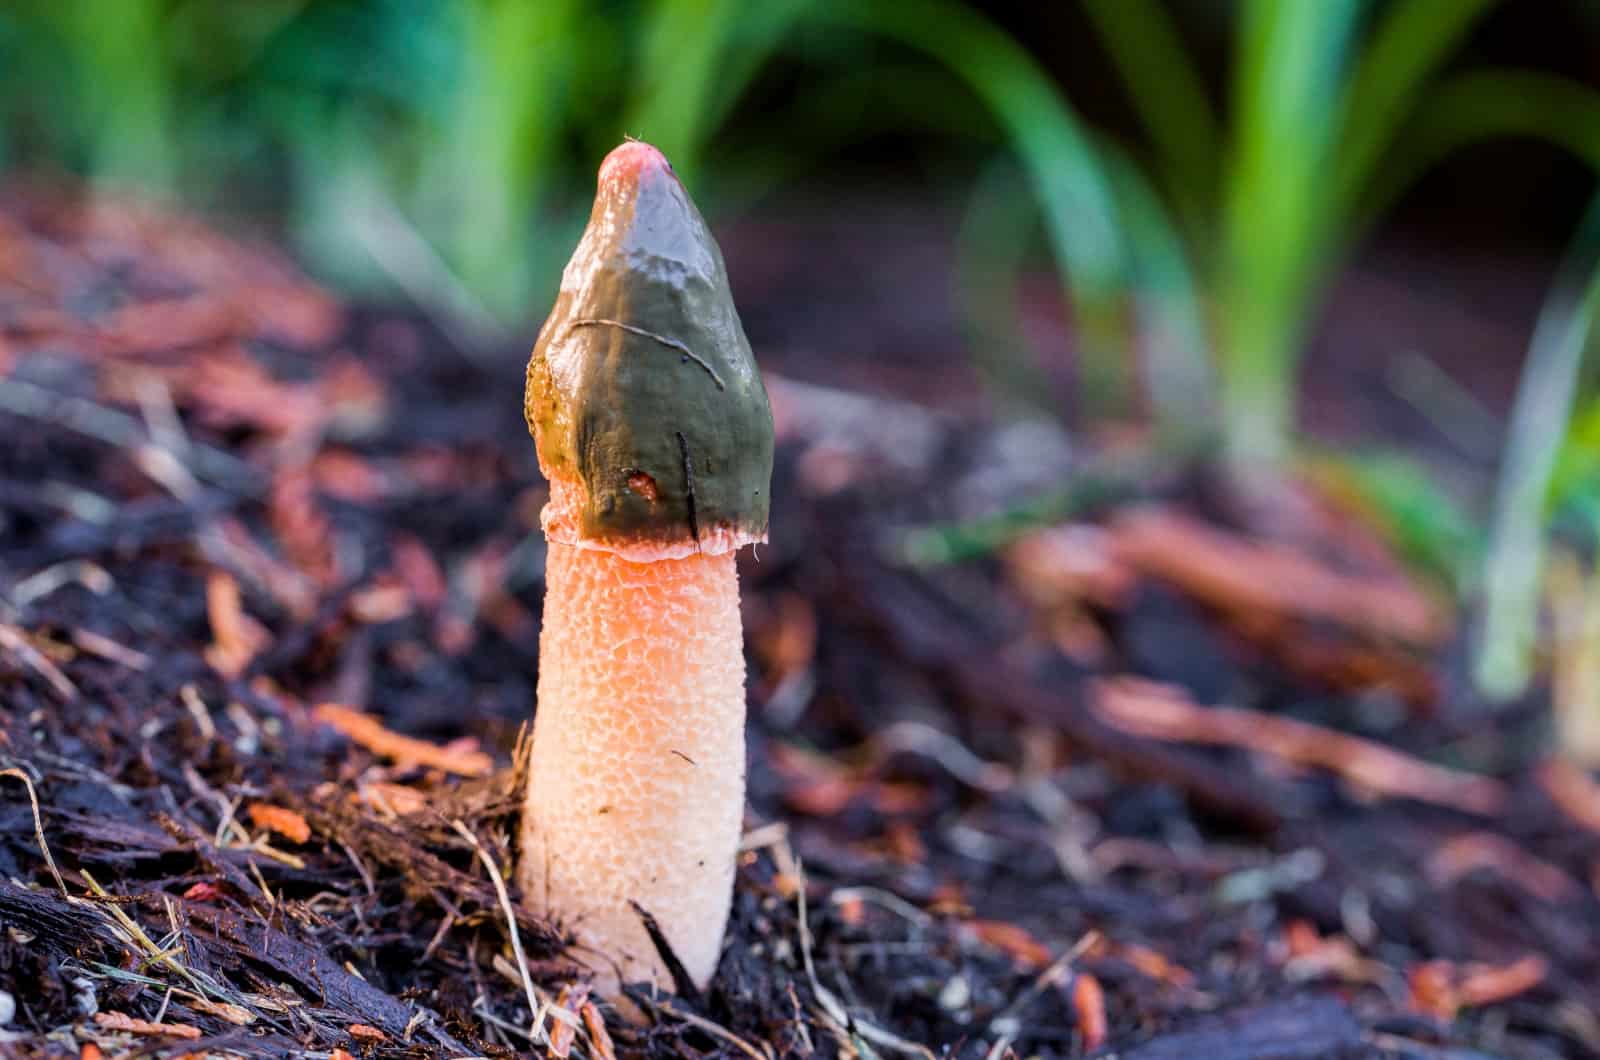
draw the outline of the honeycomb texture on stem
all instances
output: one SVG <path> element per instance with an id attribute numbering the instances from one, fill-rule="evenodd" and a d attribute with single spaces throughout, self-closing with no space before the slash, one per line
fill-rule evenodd
<path id="1" fill-rule="evenodd" d="M 730 903 L 744 799 L 744 670 L 737 572 L 733 554 L 697 555 L 640 563 L 606 552 L 550 541 L 538 693 L 519 876 L 527 902 L 574 934 L 579 944 L 571 953 L 594 970 L 601 992 L 614 992 L 616 982 L 651 980 L 669 991 L 674 985 L 630 901 L 653 914 L 691 978 L 702 987 L 715 971 Z"/>

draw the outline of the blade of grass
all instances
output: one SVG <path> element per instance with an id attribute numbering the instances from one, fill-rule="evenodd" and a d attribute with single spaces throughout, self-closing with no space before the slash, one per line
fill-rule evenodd
<path id="1" fill-rule="evenodd" d="M 1600 397 L 1590 397 L 1574 418 L 1553 473 L 1551 489 L 1551 507 L 1553 511 L 1569 506 L 1589 510 L 1600 511 Z M 1580 390 L 1591 389 L 1580 382 Z"/>
<path id="2" fill-rule="evenodd" d="M 1218 177 L 1218 122 L 1198 72 L 1166 7 L 1154 0 L 1087 0 L 1083 7 L 1113 61 L 1135 107 L 1162 160 L 1165 177 L 1162 183 L 1177 204 L 1193 235 L 1203 234 L 1209 224 Z"/>
<path id="3" fill-rule="evenodd" d="M 1216 427 L 1216 382 L 1197 280 L 1181 237 L 1160 200 L 1136 165 L 1113 145 L 1102 142 L 1101 150 L 1117 190 L 1119 211 L 1130 252 L 1132 298 L 1139 321 L 1141 360 L 1147 393 L 1164 441 L 1180 450 L 1208 442 Z"/>
<path id="4" fill-rule="evenodd" d="M 1324 451 L 1309 453 L 1298 468 L 1331 495 L 1345 499 L 1367 513 L 1412 568 L 1424 571 L 1455 590 L 1475 571 L 1484 547 L 1478 526 L 1453 495 L 1441 486 L 1432 470 L 1400 451 L 1342 452 Z"/>
<path id="5" fill-rule="evenodd" d="M 80 121 L 89 138 L 89 170 L 92 177 L 137 183 L 156 190 L 171 190 L 179 170 L 172 130 L 174 65 L 165 45 L 162 4 L 157 0 L 122 0 L 110 5 L 61 5 L 54 13 L 71 44 L 75 69 L 72 83 L 84 112 Z"/>
<path id="6" fill-rule="evenodd" d="M 1592 338 L 1596 314 L 1600 312 L 1600 200 L 1598 196 L 1584 221 L 1536 325 L 1509 422 L 1508 439 L 1497 493 L 1484 575 L 1484 614 L 1475 660 L 1475 678 L 1482 693 L 1501 702 L 1521 694 L 1531 679 L 1532 652 L 1537 632 L 1540 574 L 1543 568 L 1545 519 L 1554 471 L 1568 430 L 1583 353 Z"/>
<path id="7" fill-rule="evenodd" d="M 726 119 L 734 104 L 762 67 L 789 37 L 796 24 L 807 8 L 807 0 L 772 0 L 767 3 L 746 5 L 734 28 L 729 47 L 724 49 L 716 75 L 721 90 L 707 100 L 703 128 L 714 131 Z"/>
<path id="8" fill-rule="evenodd" d="M 636 104 L 627 131 L 659 147 L 687 180 L 698 170 L 699 150 L 706 132 L 702 124 L 708 114 L 707 99 L 718 85 L 719 61 L 742 7 L 727 0 L 658 0 L 648 6 L 636 95 Z"/>
<path id="9" fill-rule="evenodd" d="M 750 139 L 718 144 L 717 186 L 719 198 L 732 209 L 767 198 L 784 185 L 805 181 L 811 176 L 824 183 L 832 177 L 830 160 L 875 136 L 901 136 L 924 133 L 986 149 L 1004 144 L 1003 132 L 996 127 L 990 113 L 951 72 L 918 56 L 902 62 L 855 63 L 846 69 L 831 70 L 786 106 L 772 109 L 770 122 L 785 131 L 783 141 Z M 806 145 L 803 153 L 794 150 L 789 142 Z M 1030 195 L 1031 184 L 1024 184 L 1020 194 Z"/>
<path id="10" fill-rule="evenodd" d="M 733 0 L 658 0 L 649 7 L 633 105 L 627 131 L 650 141 L 663 150 L 686 180 L 696 179 L 706 143 L 804 8 L 800 0 L 779 0 L 753 5 Z"/>
<path id="11" fill-rule="evenodd" d="M 1389 145 L 1400 122 L 1418 105 L 1421 87 L 1456 48 L 1495 0 L 1405 0 L 1388 6 L 1364 49 L 1341 104 L 1343 118 L 1333 183 L 1334 217 L 1343 218 L 1357 201 L 1383 151 Z"/>
<path id="12" fill-rule="evenodd" d="M 1235 85 L 1236 130 L 1226 177 L 1224 212 L 1224 251 L 1219 282 L 1223 406 L 1228 458 L 1246 481 L 1277 474 L 1289 449 L 1294 371 L 1308 316 L 1307 300 L 1318 270 L 1325 265 L 1326 197 L 1322 195 L 1337 103 L 1337 81 L 1358 10 L 1355 0 L 1321 0 L 1315 3 L 1280 3 L 1275 0 L 1251 0 L 1242 11 Z"/>
<path id="13" fill-rule="evenodd" d="M 458 91 L 454 124 L 443 133 L 442 153 L 453 160 L 455 223 L 449 240 L 450 258 L 469 287 L 499 312 L 512 309 L 527 286 L 525 241 L 530 240 L 534 209 L 542 202 L 552 158 L 563 123 L 562 97 L 569 73 L 568 42 L 575 36 L 578 5 L 571 0 L 466 0 L 460 5 L 466 28 L 462 42 L 467 73 Z"/>
<path id="14" fill-rule="evenodd" d="M 1006 132 L 1038 195 L 1053 253 L 1061 265 L 1082 348 L 1084 389 L 1089 407 L 1125 408 L 1131 388 L 1123 363 L 1119 301 L 1125 289 L 1125 259 L 1112 192 L 1100 159 L 1074 113 L 1046 74 L 1020 44 L 979 13 L 947 0 L 904 0 L 891 4 L 867 4 L 838 0 L 813 9 L 813 13 L 882 36 L 930 56 L 956 73 L 989 108 Z"/>
<path id="15" fill-rule="evenodd" d="M 1013 160 L 1007 155 L 985 166 L 972 191 L 957 239 L 956 289 L 966 326 L 970 356 L 993 405 L 1013 417 L 1053 416 L 1056 410 L 1049 379 L 1041 369 L 1017 320 L 1020 276 L 1038 226 L 1038 211 Z"/>
<path id="16" fill-rule="evenodd" d="M 1367 193 L 1367 217 L 1380 213 L 1425 171 L 1451 153 L 1469 145 L 1499 137 L 1523 137 L 1547 142 L 1574 154 L 1600 173 L 1600 92 L 1562 77 L 1529 70 L 1490 68 L 1459 75 L 1442 83 L 1432 94 L 1428 109 L 1387 160 L 1382 180 Z"/>

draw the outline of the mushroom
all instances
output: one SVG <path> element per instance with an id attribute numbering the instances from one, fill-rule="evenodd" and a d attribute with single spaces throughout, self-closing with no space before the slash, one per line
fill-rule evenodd
<path id="1" fill-rule="evenodd" d="M 745 796 L 744 665 L 735 552 L 766 537 L 774 432 L 768 399 L 734 306 L 720 249 L 664 156 L 649 144 L 630 140 L 604 159 L 589 225 L 564 272 L 555 308 L 541 330 L 527 369 L 525 413 L 551 493 L 541 518 L 549 547 L 535 719 L 518 875 L 527 902 L 574 934 L 576 958 L 593 970 L 597 991 L 615 997 L 622 983 L 646 981 L 668 991 L 677 984 L 643 921 L 648 914 L 693 985 L 704 988 L 715 971 L 730 906 Z"/>

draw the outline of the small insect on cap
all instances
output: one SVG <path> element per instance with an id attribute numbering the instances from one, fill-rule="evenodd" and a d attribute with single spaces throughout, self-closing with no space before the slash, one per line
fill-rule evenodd
<path id="1" fill-rule="evenodd" d="M 630 141 L 613 150 L 601 166 L 597 194 L 587 229 L 568 264 L 555 306 L 540 332 L 526 372 L 525 415 L 553 494 L 543 516 L 546 535 L 568 544 L 612 551 L 641 560 L 723 552 L 766 539 L 773 446 L 772 415 L 765 390 L 732 300 L 722 256 L 708 228 L 663 154 L 648 144 Z"/>

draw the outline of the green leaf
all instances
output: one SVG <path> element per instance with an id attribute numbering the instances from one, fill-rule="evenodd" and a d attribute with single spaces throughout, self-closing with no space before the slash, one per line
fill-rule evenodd
<path id="1" fill-rule="evenodd" d="M 888 38 L 931 56 L 957 74 L 993 113 L 1005 131 L 1039 198 L 1052 251 L 1061 264 L 1078 331 L 1086 349 L 1084 386 L 1090 405 L 1125 405 L 1132 386 L 1121 353 L 1124 345 L 1118 307 L 1126 282 L 1126 258 L 1112 189 L 1090 138 L 1049 77 L 1021 45 L 978 12 L 947 0 L 898 0 L 890 5 L 837 0 L 812 9 L 817 14 Z"/>
<path id="2" fill-rule="evenodd" d="M 1590 208 L 1538 320 L 1511 414 L 1506 450 L 1496 498 L 1485 576 L 1485 613 L 1477 650 L 1475 674 L 1479 688 L 1492 699 L 1512 699 L 1523 691 L 1531 678 L 1532 652 L 1537 632 L 1540 575 L 1543 568 L 1545 512 L 1563 443 L 1567 438 L 1583 354 L 1591 339 L 1600 304 L 1600 199 L 1598 195 Z"/>
<path id="3" fill-rule="evenodd" d="M 1249 479 L 1281 467 L 1289 448 L 1294 371 L 1306 323 L 1309 295 L 1327 262 L 1328 200 L 1325 189 L 1338 101 L 1339 78 L 1359 7 L 1355 0 L 1320 0 L 1311 4 L 1249 0 L 1241 19 L 1234 87 L 1236 122 L 1226 178 L 1224 212 L 1224 253 L 1218 280 L 1225 414 L 1229 461 Z"/>
<path id="4" fill-rule="evenodd" d="M 1406 136 L 1399 140 L 1380 179 L 1368 194 L 1367 216 L 1381 212 L 1425 171 L 1454 151 L 1492 138 L 1521 137 L 1543 141 L 1570 152 L 1600 173 L 1600 93 L 1579 83 L 1537 71 L 1495 68 L 1464 73 L 1441 83 Z"/>
<path id="5" fill-rule="evenodd" d="M 1161 158 L 1165 172 L 1164 186 L 1180 205 L 1195 235 L 1208 231 L 1212 217 L 1212 199 L 1218 180 L 1218 123 L 1197 68 L 1183 48 L 1179 32 L 1164 5 L 1154 0 L 1086 0 L 1084 9 L 1106 47 Z"/>
<path id="6" fill-rule="evenodd" d="M 1494 0 L 1402 0 L 1389 6 L 1365 47 L 1342 101 L 1343 119 L 1333 188 L 1334 214 L 1342 219 L 1353 207 L 1402 120 L 1419 105 L 1422 86 L 1454 50 Z"/>

